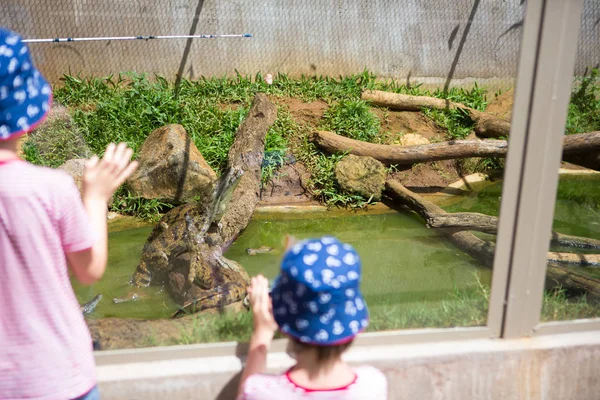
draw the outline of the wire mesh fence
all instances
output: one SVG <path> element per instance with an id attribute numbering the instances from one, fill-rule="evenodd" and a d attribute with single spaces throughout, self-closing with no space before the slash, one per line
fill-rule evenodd
<path id="1" fill-rule="evenodd" d="M 126 2 L 115 0 L 92 1 L 80 0 L 4 0 L 0 6 L 0 24 L 22 33 L 27 38 L 134 36 L 145 35 L 232 34 L 253 33 L 254 39 L 183 40 L 120 42 L 106 40 L 86 43 L 58 43 L 33 45 L 40 66 L 53 81 L 67 71 L 99 75 L 120 71 L 146 71 L 168 76 L 178 73 L 191 77 L 230 74 L 236 71 L 252 74 L 258 71 L 334 75 L 358 72 L 366 68 L 380 75 L 396 77 L 481 78 L 513 76 L 518 56 L 519 40 L 524 8 L 523 1 L 516 0 L 499 2 L 475 0 L 445 1 L 341 1 L 333 3 L 327 0 L 307 1 L 285 0 L 267 3 L 257 1 L 177 0 L 168 1 L 142 0 Z M 586 12 L 591 16 L 584 27 L 591 34 L 582 36 L 581 67 L 600 57 L 599 50 L 593 46 L 594 15 L 600 14 L 600 5 L 590 4 Z"/>
<path id="2" fill-rule="evenodd" d="M 68 71 L 99 75 L 122 71 L 141 71 L 171 76 L 177 73 L 192 78 L 236 73 L 253 74 L 259 71 L 332 75 L 355 73 L 366 68 L 381 76 L 401 78 L 427 77 L 434 78 L 511 78 L 515 74 L 525 5 L 523 0 L 493 1 L 489 0 L 429 1 L 424 0 L 398 1 L 385 0 L 375 1 L 282 0 L 268 3 L 258 1 L 176 0 L 167 1 L 139 0 L 126 2 L 117 0 L 4 0 L 0 5 L 0 24 L 22 33 L 25 38 L 86 37 L 254 33 L 253 39 L 228 38 L 216 39 L 178 39 L 159 41 L 102 41 L 82 43 L 33 44 L 40 68 L 54 81 Z M 581 74 L 586 68 L 600 63 L 600 49 L 597 45 L 600 34 L 600 2 L 586 2 L 579 48 L 577 69 Z"/>

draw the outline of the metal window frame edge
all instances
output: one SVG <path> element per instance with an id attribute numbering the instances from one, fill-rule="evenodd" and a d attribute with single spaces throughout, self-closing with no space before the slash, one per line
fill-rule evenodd
<path id="1" fill-rule="evenodd" d="M 538 337 L 539 336 L 551 335 L 581 332 L 600 331 L 600 318 L 594 318 L 590 319 L 582 319 L 563 321 L 544 322 L 534 328 L 532 336 Z"/>
<path id="2" fill-rule="evenodd" d="M 501 274 L 500 279 L 508 278 L 502 314 L 498 305 L 500 294 L 492 288 L 493 299 L 490 306 L 490 325 L 492 330 L 503 338 L 515 338 L 533 335 L 540 322 L 544 285 L 547 269 L 546 255 L 549 247 L 562 152 L 562 141 L 565 129 L 584 0 L 536 0 L 528 2 L 526 25 L 523 38 L 522 57 L 517 85 L 513 124 L 516 133 L 525 128 L 522 136 L 512 137 L 510 141 L 500 215 L 498 238 L 494 267 L 508 273 L 507 277 Z M 523 70 L 532 55 L 525 52 L 528 46 L 530 51 L 535 48 L 533 73 Z M 507 218 L 502 218 L 503 214 L 514 218 L 513 224 L 506 224 Z M 551 332 L 552 328 L 539 327 L 538 332 Z M 502 324 L 498 324 L 497 314 L 503 315 Z M 498 290 L 503 282 L 493 282 Z M 536 24 L 538 39 L 534 38 Z"/>
<path id="3" fill-rule="evenodd" d="M 514 238 L 517 221 L 518 203 L 522 181 L 522 173 L 527 140 L 529 117 L 534 86 L 541 26 L 543 21 L 544 0 L 530 0 L 526 4 L 517 75 L 512 113 L 510 136 L 504 174 L 495 253 L 494 258 L 492 279 L 487 324 L 495 337 L 500 337 L 502 333 L 509 285 L 511 260 L 514 244 Z"/>

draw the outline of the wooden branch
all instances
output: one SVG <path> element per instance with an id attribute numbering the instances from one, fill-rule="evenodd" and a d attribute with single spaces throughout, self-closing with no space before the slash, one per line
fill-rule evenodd
<path id="1" fill-rule="evenodd" d="M 451 159 L 478 157 L 505 157 L 508 149 L 508 141 L 500 140 L 462 140 L 414 146 L 403 146 L 375 144 L 352 139 L 327 131 L 316 131 L 311 134 L 309 139 L 324 151 L 331 153 L 346 152 L 360 156 L 370 156 L 388 165 L 409 165 L 417 163 Z M 566 136 L 563 140 L 563 157 L 567 159 L 583 152 L 591 152 L 600 151 L 600 131 Z"/>
<path id="2" fill-rule="evenodd" d="M 598 255 L 577 255 L 577 261 L 564 253 L 548 253 L 549 262 L 547 272 L 547 278 L 555 283 L 559 283 L 568 289 L 584 290 L 591 295 L 600 296 L 600 278 L 589 275 L 582 271 L 577 271 L 562 264 L 581 265 L 583 261 L 588 266 L 597 266 Z M 480 262 L 485 266 L 491 268 L 493 264 L 494 254 L 494 244 L 483 240 L 466 231 L 441 230 L 440 233 L 448 238 L 451 243 Z M 397 181 L 389 180 L 385 182 L 387 193 L 400 203 L 407 206 L 427 221 L 432 214 L 446 214 L 444 210 L 407 189 Z"/>
<path id="3" fill-rule="evenodd" d="M 549 263 L 547 269 L 546 279 L 550 284 L 552 286 L 559 286 L 586 293 L 588 297 L 600 298 L 600 286 L 598 278 L 587 274 L 581 271 L 576 271 L 572 268 L 568 268 Z"/>
<path id="4" fill-rule="evenodd" d="M 435 228 L 450 228 L 456 230 L 465 230 L 482 232 L 496 235 L 498 222 L 498 217 L 477 213 L 461 212 L 463 213 L 454 213 L 432 214 L 426 219 L 428 227 Z M 557 246 L 572 247 L 584 249 L 600 249 L 600 240 L 589 238 L 569 235 L 556 232 L 552 232 L 551 239 L 551 244 Z M 563 257 L 561 263 L 579 264 L 579 258 Z M 588 263 L 594 263 L 592 255 L 588 255 Z M 555 254 L 568 254 L 566 253 L 552 253 Z"/>
<path id="5" fill-rule="evenodd" d="M 460 249 L 473 257 L 487 267 L 491 267 L 493 263 L 494 253 L 494 247 L 493 243 L 484 241 L 469 232 L 444 230 L 440 233 L 447 237 L 450 242 Z M 438 206 L 428 201 L 407 189 L 397 181 L 393 180 L 387 180 L 386 185 L 387 192 L 392 197 L 408 207 L 426 220 L 432 214 L 442 214 L 446 212 Z"/>
<path id="6" fill-rule="evenodd" d="M 370 101 L 376 105 L 402 111 L 420 111 L 424 108 L 442 109 L 461 109 L 466 111 L 475 123 L 475 131 L 477 135 L 485 137 L 495 137 L 493 138 L 508 137 L 510 130 L 510 122 L 499 118 L 494 115 L 476 110 L 459 103 L 452 102 L 448 100 L 425 96 L 416 96 L 373 90 L 367 90 L 360 95 L 363 100 Z"/>
<path id="7" fill-rule="evenodd" d="M 370 156 L 386 164 L 409 165 L 417 163 L 440 160 L 476 157 L 505 157 L 508 142 L 499 140 L 490 140 L 476 141 L 464 140 L 436 143 L 427 145 L 407 146 L 385 145 L 369 143 L 352 139 L 327 131 L 318 131 L 312 133 L 309 139 L 323 150 L 330 153 L 345 152 L 361 156 Z"/>
<path id="8" fill-rule="evenodd" d="M 600 267 L 600 254 L 582 254 L 559 252 L 548 252 L 547 259 L 549 263 L 565 265 L 569 265 L 586 267 L 591 268 L 596 268 Z"/>
<path id="9" fill-rule="evenodd" d="M 478 213 L 462 212 L 460 213 L 438 213 L 429 215 L 426 221 L 429 228 L 450 228 L 460 230 L 477 231 L 496 235 L 497 229 L 498 218 L 493 216 Z"/>

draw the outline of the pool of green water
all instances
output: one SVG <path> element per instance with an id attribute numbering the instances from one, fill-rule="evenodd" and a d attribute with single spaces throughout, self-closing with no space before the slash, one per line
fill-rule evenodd
<path id="1" fill-rule="evenodd" d="M 553 230 L 560 233 L 596 239 L 600 239 L 600 174 L 591 174 L 589 175 L 561 175 L 557 192 L 557 200 L 555 206 L 553 224 Z M 498 182 L 477 192 L 473 192 L 465 195 L 464 199 L 444 208 L 449 212 L 475 212 L 498 216 L 499 212 L 502 187 L 502 183 Z M 573 267 L 593 275 L 600 276 L 600 271 L 596 268 L 589 268 Z M 555 251 L 573 252 L 574 248 L 556 246 L 552 246 L 550 250 Z M 598 253 L 596 249 L 575 249 L 579 253 Z M 495 236 L 485 235 L 487 239 L 493 239 Z"/>
<path id="2" fill-rule="evenodd" d="M 600 176 L 595 175 L 565 175 L 561 176 L 557 193 L 557 202 L 555 206 L 553 226 L 554 230 L 561 233 L 592 238 L 600 240 Z M 464 199 L 444 208 L 449 212 L 477 212 L 485 214 L 498 216 L 499 212 L 502 186 L 500 181 L 477 192 L 473 192 L 464 196 Z"/>
<path id="3" fill-rule="evenodd" d="M 409 212 L 374 215 L 348 212 L 344 213 L 306 213 L 299 217 L 286 214 L 273 214 L 266 216 L 257 216 L 227 252 L 226 256 L 241 263 L 251 275 L 263 274 L 271 279 L 277 275 L 282 254 L 285 235 L 290 234 L 300 239 L 332 234 L 356 247 L 363 261 L 363 289 L 368 304 L 372 311 L 390 306 L 409 307 L 414 304 L 431 304 L 452 299 L 456 290 L 475 288 L 481 284 L 488 286 L 490 281 L 490 271 L 478 267 L 476 262 L 437 236 L 433 230 L 426 229 L 417 216 Z M 127 285 L 132 273 L 135 269 L 143 244 L 150 231 L 147 226 L 109 234 L 109 266 L 103 280 L 89 288 L 74 283 L 76 293 L 80 303 L 86 302 L 97 293 L 102 293 L 104 297 L 90 317 L 155 318 L 167 317 L 177 308 L 166 292 L 154 287 L 146 289 L 135 289 Z M 114 305 L 112 298 L 124 296 L 133 289 L 149 295 L 148 299 Z M 245 249 L 269 246 L 275 249 L 272 253 L 249 256 Z"/>
<path id="4" fill-rule="evenodd" d="M 227 252 L 226 256 L 241 263 L 251 276 L 261 274 L 271 279 L 278 273 L 285 235 L 290 234 L 300 239 L 332 234 L 356 247 L 363 261 L 363 291 L 372 314 L 385 324 L 388 313 L 390 319 L 416 307 L 427 310 L 444 308 L 465 291 L 486 291 L 489 287 L 492 271 L 479 267 L 477 262 L 448 243 L 431 229 L 426 229 L 423 222 L 413 213 L 407 211 L 378 214 L 343 212 L 289 214 L 283 213 L 257 214 L 247 228 Z M 103 280 L 89 288 L 74 282 L 75 291 L 81 305 L 100 292 L 104 298 L 89 318 L 113 317 L 128 318 L 167 318 L 177 308 L 166 292 L 157 287 L 137 289 L 129 286 L 129 280 L 138 262 L 141 250 L 152 227 L 138 227 L 109 234 L 109 266 Z M 600 239 L 600 179 L 595 176 L 563 176 L 560 181 L 553 229 L 562 233 Z M 501 183 L 495 183 L 477 192 L 465 195 L 445 208 L 449 212 L 467 211 L 498 215 L 501 193 Z M 112 299 L 125 296 L 133 290 L 148 298 L 116 305 Z M 275 249 L 272 253 L 249 256 L 245 249 L 269 246 Z M 586 269 L 590 274 L 598 274 L 596 270 Z M 485 239 L 494 239 L 489 234 Z"/>

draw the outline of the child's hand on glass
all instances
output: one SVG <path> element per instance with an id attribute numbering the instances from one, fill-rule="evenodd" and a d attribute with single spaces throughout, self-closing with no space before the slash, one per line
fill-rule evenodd
<path id="1" fill-rule="evenodd" d="M 254 335 L 258 336 L 266 340 L 272 340 L 274 334 L 278 327 L 273 316 L 271 299 L 268 290 L 268 281 L 263 275 L 259 275 L 251 279 L 251 284 L 248 290 L 253 317 L 254 325 Z"/>

